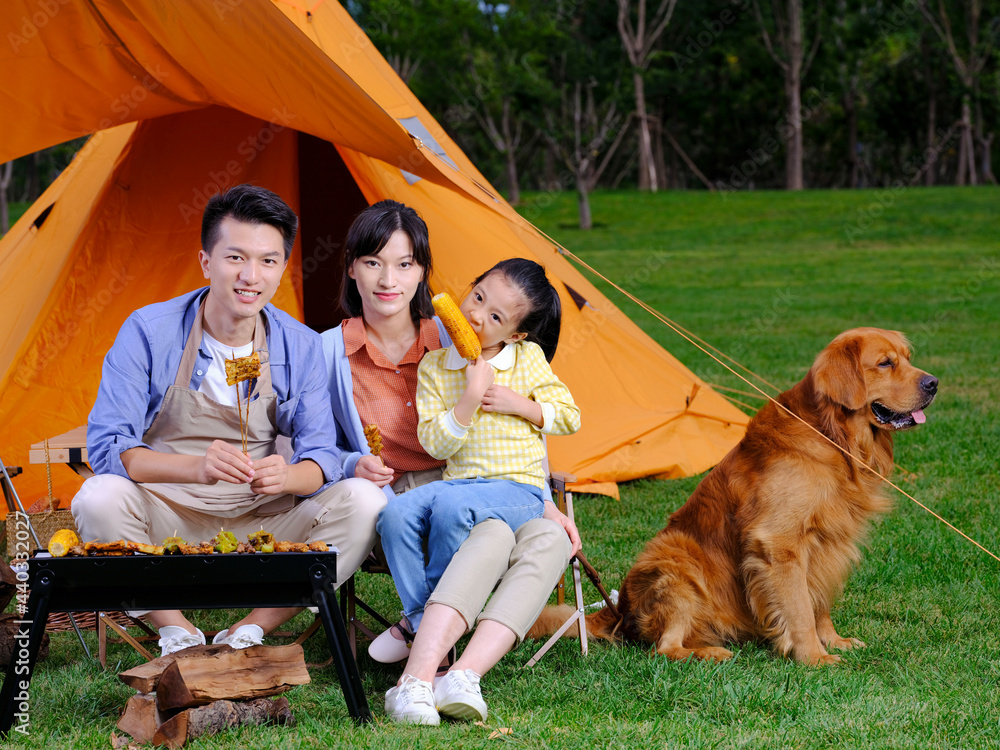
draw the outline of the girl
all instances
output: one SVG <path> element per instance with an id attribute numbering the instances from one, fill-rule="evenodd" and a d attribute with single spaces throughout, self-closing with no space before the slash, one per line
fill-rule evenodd
<path id="1" fill-rule="evenodd" d="M 459 307 L 482 342 L 482 356 L 470 363 L 460 356 L 454 346 L 427 353 L 419 366 L 417 391 L 418 439 L 430 456 L 447 460 L 443 481 L 422 486 L 389 503 L 376 526 L 412 632 L 418 629 L 425 604 L 455 553 L 475 524 L 497 518 L 515 531 L 524 523 L 542 516 L 545 478 L 543 434 L 571 434 L 580 428 L 580 413 L 570 394 L 548 366 L 558 343 L 561 309 L 559 298 L 540 265 L 525 259 L 504 260 L 475 280 L 472 290 Z"/>

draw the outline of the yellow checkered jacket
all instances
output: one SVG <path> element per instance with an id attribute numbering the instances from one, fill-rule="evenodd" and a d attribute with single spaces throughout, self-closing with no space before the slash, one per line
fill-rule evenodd
<path id="1" fill-rule="evenodd" d="M 524 341 L 506 345 L 490 362 L 494 367 L 494 382 L 542 405 L 544 423 L 541 429 L 520 416 L 485 412 L 478 407 L 467 429 L 456 421 L 452 410 L 466 387 L 465 361 L 453 347 L 429 352 L 422 359 L 418 371 L 417 400 L 419 441 L 430 456 L 447 460 L 444 479 L 488 478 L 505 479 L 541 487 L 545 486 L 546 478 L 543 463 L 545 455 L 542 434 L 566 435 L 576 432 L 580 426 L 580 412 L 566 386 L 556 377 L 538 344 Z"/>

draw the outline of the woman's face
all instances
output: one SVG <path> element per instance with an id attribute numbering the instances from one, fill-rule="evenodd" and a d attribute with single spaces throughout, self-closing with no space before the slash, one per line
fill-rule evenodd
<path id="1" fill-rule="evenodd" d="M 424 269 L 413 260 L 412 244 L 407 234 L 397 229 L 377 255 L 362 256 L 356 259 L 348 270 L 349 276 L 356 281 L 363 308 L 363 317 L 369 322 L 381 318 L 388 318 L 402 314 L 409 317 L 410 304 L 423 277 Z"/>

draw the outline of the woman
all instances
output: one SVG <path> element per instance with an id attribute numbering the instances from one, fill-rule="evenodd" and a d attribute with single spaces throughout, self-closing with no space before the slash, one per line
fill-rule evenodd
<path id="1" fill-rule="evenodd" d="M 342 463 L 346 476 L 368 478 L 391 496 L 441 478 L 443 463 L 427 455 L 417 442 L 416 370 L 423 353 L 451 344 L 446 333 L 433 316 L 428 285 L 432 264 L 426 225 L 413 209 L 386 199 L 360 213 L 347 234 L 341 303 L 350 318 L 323 335 L 333 408 L 341 434 Z M 465 669 L 481 675 L 523 637 L 580 543 L 576 527 L 548 501 L 543 518 L 524 524 L 515 536 L 503 522 L 487 521 L 476 526 L 454 557 L 429 603 L 412 652 L 408 651 L 398 625 L 375 640 L 385 646 L 379 660 L 396 661 L 410 654 L 407 675 L 425 675 L 421 663 L 448 641 L 430 672 L 431 678 L 458 638 L 472 627 L 495 582 L 503 579 L 462 659 L 460 677 L 468 681 Z M 439 723 L 437 710 L 425 711 L 426 690 L 395 687 L 387 695 L 387 711 L 394 720 L 415 723 Z M 372 455 L 364 434 L 364 425 L 378 425 L 382 441 L 381 459 Z M 468 703 L 485 718 L 486 708 L 478 692 L 478 682 L 469 691 Z M 418 653 L 421 662 L 409 667 Z"/>

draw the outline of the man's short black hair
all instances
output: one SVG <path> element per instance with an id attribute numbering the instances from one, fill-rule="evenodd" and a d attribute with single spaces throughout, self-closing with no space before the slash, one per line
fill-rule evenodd
<path id="1" fill-rule="evenodd" d="M 201 236 L 202 247 L 205 253 L 210 255 L 212 249 L 219 240 L 221 223 L 227 216 L 244 223 L 253 224 L 265 224 L 275 228 L 282 234 L 285 259 L 286 263 L 293 247 L 298 227 L 298 219 L 294 212 L 277 194 L 264 188 L 249 184 L 239 184 L 221 193 L 214 194 L 208 201 L 203 216 Z"/>

